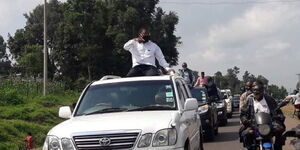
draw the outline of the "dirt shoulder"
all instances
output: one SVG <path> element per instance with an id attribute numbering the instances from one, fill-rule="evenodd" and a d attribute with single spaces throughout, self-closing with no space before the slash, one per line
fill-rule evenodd
<path id="1" fill-rule="evenodd" d="M 282 108 L 282 109 L 286 116 L 285 124 L 286 126 L 286 130 L 289 130 L 295 127 L 299 124 L 300 124 L 300 120 L 297 117 L 293 118 L 292 117 L 292 116 L 294 109 L 293 105 L 288 105 Z M 287 137 L 286 144 L 283 148 L 285 150 L 295 150 L 291 144 L 290 146 L 290 143 L 293 138 L 288 138 Z"/>

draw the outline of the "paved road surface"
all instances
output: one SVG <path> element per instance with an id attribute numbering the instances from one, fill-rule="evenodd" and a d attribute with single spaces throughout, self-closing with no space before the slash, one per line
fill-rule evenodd
<path id="1" fill-rule="evenodd" d="M 238 134 L 238 130 L 240 125 L 239 120 L 239 114 L 236 112 L 234 112 L 232 118 L 228 119 L 228 124 L 225 126 L 219 127 L 219 134 L 216 136 L 214 141 L 212 142 L 205 142 L 204 145 L 204 150 L 244 150 L 243 146 L 242 145 L 239 141 Z"/>
<path id="2" fill-rule="evenodd" d="M 245 148 L 243 148 L 242 143 L 239 142 L 238 134 L 239 124 L 239 116 L 238 112 L 234 112 L 233 117 L 229 119 L 228 118 L 228 123 L 226 126 L 220 127 L 219 128 L 219 133 L 213 142 L 205 142 L 204 145 L 204 150 L 245 150 Z M 287 127 L 287 129 L 289 129 L 296 126 L 299 123 L 287 117 L 285 123 Z M 289 146 L 289 142 L 291 139 L 289 138 L 286 143 L 286 145 L 282 148 L 285 150 L 294 150 L 290 144 Z"/>

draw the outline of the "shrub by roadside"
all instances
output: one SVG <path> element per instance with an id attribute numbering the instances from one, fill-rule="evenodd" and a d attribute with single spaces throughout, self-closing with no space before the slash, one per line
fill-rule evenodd
<path id="1" fill-rule="evenodd" d="M 78 92 L 68 91 L 63 93 L 57 94 L 53 94 L 45 96 L 38 95 L 34 96 L 28 96 L 20 94 L 17 90 L 13 89 L 1 89 L 0 92 L 0 141 L 0 150 L 17 150 L 25 146 L 24 138 L 26 137 L 28 132 L 31 132 L 34 138 L 34 147 L 41 147 L 44 141 L 46 135 L 49 130 L 54 126 L 64 120 L 58 118 L 58 110 L 59 106 L 66 105 L 70 106 L 78 100 L 79 94 Z"/>

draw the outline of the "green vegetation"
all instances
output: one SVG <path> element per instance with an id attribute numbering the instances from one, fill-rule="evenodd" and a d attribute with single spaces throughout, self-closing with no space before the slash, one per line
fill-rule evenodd
<path id="1" fill-rule="evenodd" d="M 123 49 L 123 45 L 129 40 L 138 36 L 137 33 L 141 27 L 149 28 L 151 33 L 151 40 L 157 43 L 162 50 L 167 61 L 172 65 L 176 65 L 178 61 L 178 54 L 177 47 L 180 43 L 180 37 L 174 36 L 175 26 L 179 20 L 175 12 L 166 12 L 157 6 L 159 0 L 86 0 L 69 0 L 66 2 L 60 2 L 57 0 L 49 0 L 47 17 L 48 23 L 47 27 L 49 55 L 48 60 L 48 77 L 57 81 L 68 81 L 68 87 L 73 82 L 82 77 L 91 81 L 107 74 L 113 74 L 121 76 L 126 75 L 131 66 L 131 54 Z M 24 77 L 38 78 L 42 75 L 43 59 L 42 55 L 43 43 L 43 5 L 37 5 L 30 13 L 24 14 L 26 21 L 26 26 L 16 31 L 14 35 L 10 35 L 6 43 L 0 38 L 0 59 L 5 53 L 2 47 L 7 47 L 10 52 L 13 59 L 19 63 L 16 63 L 9 72 L 20 73 Z"/>
<path id="2" fill-rule="evenodd" d="M 276 99 L 282 99 L 286 97 L 288 93 L 286 89 L 283 86 L 279 87 L 278 86 L 273 84 L 269 85 L 269 80 L 265 77 L 261 75 L 256 76 L 247 71 L 245 71 L 242 77 L 242 81 L 238 79 L 238 75 L 240 72 L 240 68 L 239 68 L 236 66 L 235 66 L 232 68 L 227 69 L 227 73 L 224 75 L 221 74 L 223 73 L 219 71 L 214 74 L 214 80 L 218 88 L 219 87 L 221 89 L 231 89 L 231 92 L 232 90 L 234 94 L 242 94 L 243 91 L 244 93 L 244 87 L 246 83 L 246 82 L 251 81 L 259 80 L 263 82 L 265 84 L 266 88 L 266 92 L 270 95 Z"/>
<path id="3" fill-rule="evenodd" d="M 44 141 L 46 135 L 49 130 L 55 125 L 63 121 L 63 119 L 58 118 L 58 110 L 59 106 L 67 105 L 70 106 L 78 100 L 79 94 L 78 92 L 66 91 L 62 91 L 57 94 L 50 94 L 44 97 L 40 93 L 32 94 L 34 92 L 30 91 L 31 96 L 27 96 L 25 92 L 20 92 L 18 87 L 27 87 L 22 83 L 13 85 L 16 87 L 9 86 L 5 87 L 2 86 L 0 92 L 0 146 L 0 150 L 17 150 L 23 147 L 25 143 L 23 141 L 29 131 L 34 137 L 34 147 L 41 147 Z M 1 85 L 6 82 L 0 82 L 0 86 Z M 36 83 L 31 83 L 30 86 L 32 86 Z M 51 87 L 59 89 L 61 87 Z"/>

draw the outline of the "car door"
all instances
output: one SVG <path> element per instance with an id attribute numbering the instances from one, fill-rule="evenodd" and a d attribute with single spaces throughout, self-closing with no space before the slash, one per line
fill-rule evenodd
<path id="1" fill-rule="evenodd" d="M 185 115 L 188 119 L 189 131 L 190 143 L 191 149 L 197 149 L 199 146 L 199 140 L 200 142 L 199 136 L 200 138 L 199 131 L 201 122 L 200 121 L 199 115 L 198 115 L 196 110 L 191 110 L 193 111 L 185 111 L 184 113 Z M 182 91 L 183 93 L 184 100 L 185 100 L 192 97 L 188 87 L 184 81 L 182 80 L 178 80 L 179 83 Z"/>

